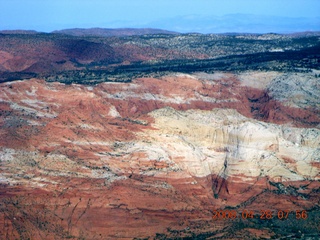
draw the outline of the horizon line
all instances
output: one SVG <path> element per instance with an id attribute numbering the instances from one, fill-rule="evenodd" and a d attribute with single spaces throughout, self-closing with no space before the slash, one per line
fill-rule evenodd
<path id="1" fill-rule="evenodd" d="M 157 30 L 162 31 L 171 32 L 171 34 L 201 34 L 205 35 L 210 34 L 264 34 L 277 34 L 284 35 L 288 34 L 309 33 L 320 33 L 320 29 L 318 30 L 313 30 L 291 31 L 274 31 L 258 32 L 242 31 L 244 32 L 236 31 L 232 31 L 210 32 L 206 32 L 208 33 L 194 31 L 182 32 L 177 31 L 173 30 L 169 30 L 164 28 L 152 27 L 69 27 L 71 28 L 66 28 L 58 29 L 51 31 L 44 31 L 32 29 L 16 28 L 18 29 L 0 29 L 0 33 L 3 34 L 16 34 L 12 32 L 27 32 L 25 33 L 19 33 L 22 34 L 27 34 L 29 31 L 30 35 L 33 31 L 34 34 L 39 33 L 53 34 L 55 33 L 59 34 L 59 31 L 72 30 L 92 30 L 96 29 L 103 30 Z"/>

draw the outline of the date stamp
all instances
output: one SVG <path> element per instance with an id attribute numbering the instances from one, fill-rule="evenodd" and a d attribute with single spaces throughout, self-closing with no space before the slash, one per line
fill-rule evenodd
<path id="1" fill-rule="evenodd" d="M 297 219 L 305 220 L 308 218 L 308 214 L 306 210 L 294 210 L 296 211 L 288 210 L 279 210 L 275 211 L 267 210 L 260 210 L 260 212 L 255 212 L 251 210 L 247 210 L 245 209 L 241 211 L 231 210 L 213 210 L 213 214 L 212 219 L 214 220 L 225 219 L 235 219 L 239 218 L 244 219 L 249 219 L 258 218 L 264 220 L 276 219 L 285 220 L 289 218 L 289 217 L 293 217 Z"/>

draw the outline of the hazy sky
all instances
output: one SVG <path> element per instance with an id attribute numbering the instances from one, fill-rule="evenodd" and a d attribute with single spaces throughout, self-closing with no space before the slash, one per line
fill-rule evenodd
<path id="1" fill-rule="evenodd" d="M 266 25 L 271 18 L 264 18 L 270 16 L 281 17 L 282 21 L 288 21 L 287 26 L 282 26 L 285 30 L 290 24 L 290 19 L 297 21 L 300 17 L 302 22 L 302 29 L 305 25 L 306 30 L 320 30 L 320 0 L 154 0 L 43 0 L 0 0 L 0 7 L 1 11 L 0 20 L 0 29 L 31 29 L 46 32 L 65 28 L 82 27 L 150 27 L 165 28 L 171 30 L 192 31 L 200 31 L 204 32 L 212 30 L 221 31 L 225 29 L 229 31 L 234 28 L 235 31 L 252 27 L 254 23 L 257 30 L 263 21 Z M 226 23 L 223 16 L 232 14 L 252 14 L 257 16 L 246 21 L 246 16 L 242 15 L 244 21 L 233 24 L 239 17 L 235 20 L 229 19 Z M 256 18 L 258 23 L 253 22 Z M 277 24 L 274 21 L 271 25 Z M 216 27 L 209 27 L 213 24 Z"/>

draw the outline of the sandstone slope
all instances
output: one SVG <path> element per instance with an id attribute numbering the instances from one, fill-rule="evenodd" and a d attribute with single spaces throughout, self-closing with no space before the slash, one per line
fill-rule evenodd
<path id="1" fill-rule="evenodd" d="M 239 75 L 224 73 L 207 74 L 199 73 L 193 75 L 175 74 L 159 78 L 138 78 L 129 83 L 102 83 L 95 86 L 69 85 L 50 83 L 37 79 L 4 83 L 0 84 L 0 131 L 1 183 L 0 194 L 0 234 L 6 238 L 57 239 L 65 238 L 106 239 L 142 238 L 219 237 L 226 239 L 264 237 L 282 237 L 297 230 L 311 237 L 319 232 L 320 143 L 319 116 L 319 87 L 313 74 L 286 75 L 278 72 L 247 72 Z M 293 214 L 287 221 L 247 220 L 243 219 L 214 221 L 212 217 L 215 209 L 234 209 L 238 212 L 248 209 L 259 215 L 261 209 L 280 210 L 308 210 L 309 217 L 306 221 L 296 220 Z"/>

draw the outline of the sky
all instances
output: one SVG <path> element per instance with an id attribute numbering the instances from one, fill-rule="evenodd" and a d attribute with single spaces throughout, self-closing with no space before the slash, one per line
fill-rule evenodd
<path id="1" fill-rule="evenodd" d="M 182 32 L 200 32 L 204 33 L 215 32 L 284 32 L 307 31 L 320 31 L 320 0 L 196 0 L 74 0 L 0 0 L 0 30 L 11 30 L 15 29 L 34 30 L 47 32 L 69 28 L 87 28 L 96 27 L 109 28 L 132 27 L 138 28 L 142 27 L 159 28 Z"/>

